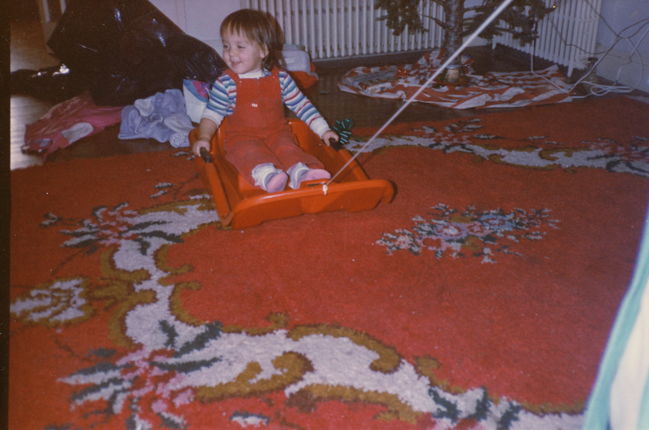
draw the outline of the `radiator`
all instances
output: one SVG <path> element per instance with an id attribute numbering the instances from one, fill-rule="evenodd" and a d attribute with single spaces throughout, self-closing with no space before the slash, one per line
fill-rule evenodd
<path id="1" fill-rule="evenodd" d="M 401 36 L 393 36 L 383 21 L 377 19 L 385 13 L 376 9 L 374 0 L 244 0 L 245 7 L 267 11 L 276 17 L 285 32 L 287 43 L 303 45 L 314 59 L 329 59 L 379 54 L 425 50 L 441 46 L 443 35 L 441 28 L 430 19 L 423 19 L 427 32 L 410 34 L 406 31 Z M 492 45 L 501 44 L 536 56 L 567 67 L 569 76 L 575 68 L 583 68 L 587 63 L 587 58 L 595 53 L 597 30 L 601 0 L 545 0 L 548 6 L 555 4 L 557 8 L 539 23 L 538 31 L 540 36 L 534 44 L 523 46 L 509 34 L 497 35 L 492 41 Z M 444 13 L 440 6 L 431 1 L 422 1 L 419 5 L 420 15 L 443 19 Z"/>
<path id="2" fill-rule="evenodd" d="M 245 0 L 245 7 L 267 11 L 274 15 L 284 30 L 287 43 L 304 46 L 313 59 L 332 59 L 368 55 L 427 50 L 441 45 L 443 35 L 441 29 L 429 19 L 424 19 L 424 24 L 428 31 L 411 34 L 405 31 L 399 36 L 393 36 L 391 31 L 379 17 L 386 13 L 376 9 L 374 0 Z M 444 13 L 440 6 L 428 1 L 419 4 L 420 15 L 442 18 Z"/>
<path id="3" fill-rule="evenodd" d="M 492 45 L 501 44 L 516 49 L 567 67 L 569 76 L 575 68 L 584 68 L 588 62 L 588 58 L 594 55 L 596 47 L 596 41 L 601 5 L 601 0 L 546 0 L 546 6 L 556 5 L 556 10 L 547 15 L 539 22 L 538 27 L 539 38 L 532 44 L 523 46 L 509 34 L 504 34 L 493 38 Z"/>

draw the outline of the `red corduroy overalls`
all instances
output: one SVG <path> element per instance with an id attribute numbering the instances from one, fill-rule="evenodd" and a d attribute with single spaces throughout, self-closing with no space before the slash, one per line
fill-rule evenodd
<path id="1" fill-rule="evenodd" d="M 286 120 L 282 99 L 278 69 L 274 68 L 271 75 L 259 79 L 251 78 L 242 79 L 230 71 L 226 72 L 236 81 L 237 88 L 236 105 L 233 113 L 224 119 L 224 146 L 225 156 L 250 183 L 254 184 L 251 174 L 254 167 L 263 163 L 271 163 L 280 169 L 284 170 L 301 161 L 309 167 L 322 169 L 323 165 L 318 159 L 299 148 Z"/>

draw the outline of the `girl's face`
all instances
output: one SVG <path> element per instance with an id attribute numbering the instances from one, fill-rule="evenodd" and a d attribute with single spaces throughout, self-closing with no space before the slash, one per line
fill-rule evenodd
<path id="1" fill-rule="evenodd" d="M 267 48 L 249 39 L 243 34 L 224 31 L 222 35 L 223 45 L 223 54 L 225 62 L 231 70 L 240 75 L 247 73 L 261 70 L 263 60 L 268 54 Z"/>

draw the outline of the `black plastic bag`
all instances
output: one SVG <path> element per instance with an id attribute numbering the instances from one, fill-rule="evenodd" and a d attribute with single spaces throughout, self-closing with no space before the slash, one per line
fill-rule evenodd
<path id="1" fill-rule="evenodd" d="M 77 77 L 64 63 L 59 65 L 45 68 L 38 70 L 22 69 L 11 72 L 11 94 L 19 94 L 28 95 L 45 100 L 56 102 L 61 102 L 80 94 L 85 88 L 84 82 Z"/>
<path id="2" fill-rule="evenodd" d="M 128 105 L 137 100 L 171 88 L 182 88 L 182 79 L 192 79 L 211 82 L 224 70 L 225 64 L 213 48 L 185 33 L 153 5 L 146 0 L 70 0 L 66 10 L 47 43 L 58 58 L 87 82 L 94 101 L 99 105 Z"/>

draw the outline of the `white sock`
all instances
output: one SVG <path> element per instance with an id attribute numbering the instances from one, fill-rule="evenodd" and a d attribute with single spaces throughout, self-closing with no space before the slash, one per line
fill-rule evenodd
<path id="1" fill-rule="evenodd" d="M 289 177 L 289 186 L 293 189 L 299 188 L 302 181 L 302 177 L 311 169 L 302 162 L 298 162 L 292 166 L 287 170 Z"/>
<path id="2" fill-rule="evenodd" d="M 271 163 L 263 163 L 254 167 L 251 174 L 255 181 L 255 185 L 267 191 L 267 187 L 268 183 L 273 176 L 279 173 L 282 173 L 282 170 L 278 169 Z"/>

